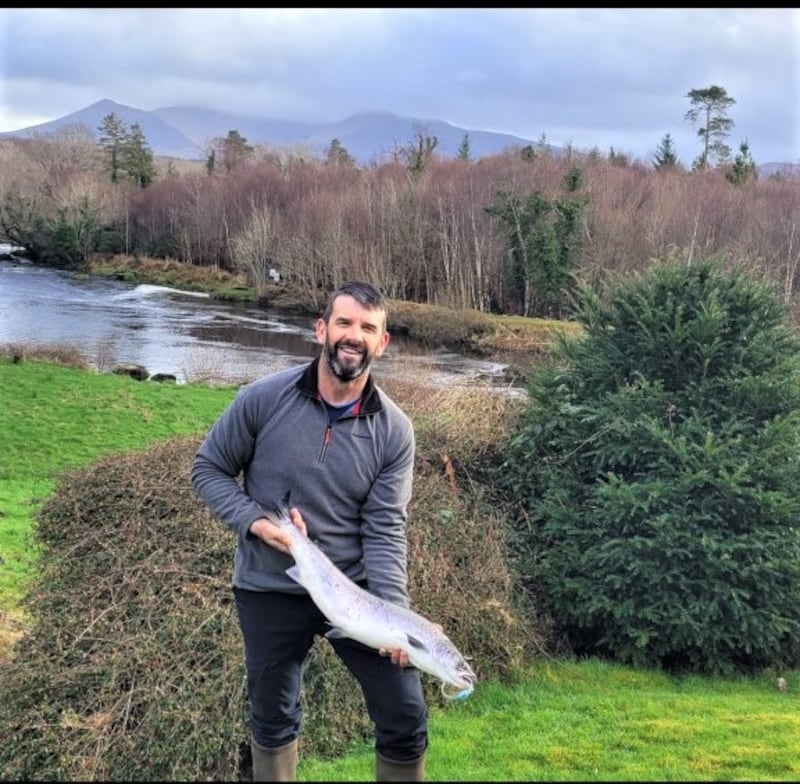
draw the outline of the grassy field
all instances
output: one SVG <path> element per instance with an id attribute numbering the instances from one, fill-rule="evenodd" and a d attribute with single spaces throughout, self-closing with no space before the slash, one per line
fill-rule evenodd
<path id="1" fill-rule="evenodd" d="M 431 712 L 431 747 L 427 765 L 427 780 L 672 781 L 796 781 L 800 779 L 800 672 L 766 672 L 754 678 L 673 677 L 660 672 L 642 671 L 593 660 L 578 662 L 535 658 L 525 680 L 512 686 L 482 682 L 470 698 Z M 88 464 L 100 456 L 141 449 L 162 438 L 203 433 L 234 395 L 234 388 L 202 385 L 162 385 L 32 360 L 14 364 L 4 355 L 0 359 L 3 446 L 0 456 L 0 607 L 8 656 L 12 638 L 26 629 L 20 603 L 26 584 L 37 568 L 37 552 L 32 535 L 36 510 L 54 487 L 54 479 L 61 470 Z M 316 781 L 367 781 L 373 779 L 373 751 L 365 744 L 337 761 L 301 758 L 299 778 Z M 788 689 L 778 689 L 777 676 L 786 678 Z"/>
<path id="2" fill-rule="evenodd" d="M 673 678 L 659 672 L 645 672 L 598 661 L 542 661 L 532 667 L 529 679 L 513 688 L 484 683 L 467 701 L 455 703 L 432 717 L 426 779 L 436 781 L 794 781 L 800 777 L 800 701 L 797 693 L 779 691 L 771 675 L 758 679 Z M 311 781 L 374 781 L 374 754 L 366 745 L 341 760 L 326 762 L 308 759 L 300 764 L 299 778 Z"/>
<path id="3" fill-rule="evenodd" d="M 7 355 L 0 358 L 0 415 L 3 435 L 0 453 L 0 539 L 0 619 L 0 648 L 18 633 L 21 616 L 20 599 L 36 566 L 37 550 L 32 534 L 36 509 L 52 489 L 57 472 L 84 465 L 103 455 L 140 449 L 157 440 L 174 435 L 203 433 L 235 393 L 232 387 L 139 383 L 126 376 L 91 373 L 78 368 L 32 361 L 13 364 Z"/>

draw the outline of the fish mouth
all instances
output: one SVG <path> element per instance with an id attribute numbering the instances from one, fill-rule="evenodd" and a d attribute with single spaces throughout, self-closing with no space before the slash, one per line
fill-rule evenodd
<path id="1" fill-rule="evenodd" d="M 450 700 L 457 699 L 465 699 L 473 692 L 477 681 L 477 677 L 471 669 L 466 669 L 458 671 L 449 683 L 442 683 L 441 688 L 442 693 L 446 699 Z M 454 690 L 449 692 L 448 687 Z"/>
<path id="2" fill-rule="evenodd" d="M 460 673 L 456 679 L 456 683 L 459 688 L 473 690 L 475 686 L 477 679 L 473 672 L 469 671 L 470 672 Z"/>

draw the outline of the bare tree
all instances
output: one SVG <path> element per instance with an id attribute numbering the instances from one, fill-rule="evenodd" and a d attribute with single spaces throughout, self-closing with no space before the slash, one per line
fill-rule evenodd
<path id="1" fill-rule="evenodd" d="M 274 211 L 267 207 L 254 208 L 244 229 L 232 238 L 233 258 L 235 268 L 245 273 L 259 296 L 263 295 L 269 282 L 273 280 L 270 272 L 278 272 L 280 265 L 277 260 L 277 231 L 278 219 Z"/>

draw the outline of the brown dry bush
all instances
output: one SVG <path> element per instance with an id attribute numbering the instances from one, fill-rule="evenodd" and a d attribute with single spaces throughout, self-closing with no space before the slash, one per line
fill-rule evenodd
<path id="1" fill-rule="evenodd" d="M 27 343 L 2 343 L 2 353 L 13 358 L 17 362 L 28 359 L 52 362 L 71 367 L 87 370 L 91 367 L 89 361 L 81 350 L 69 344 L 56 342 L 44 346 Z"/>
<path id="2" fill-rule="evenodd" d="M 3 666 L 0 705 L 0 775 L 1 779 L 122 780 L 248 780 L 250 773 L 243 651 L 229 585 L 235 537 L 198 501 L 187 479 L 198 438 L 177 438 L 138 454 L 114 456 L 63 476 L 38 516 L 38 534 L 44 550 L 40 576 L 26 599 L 35 625 L 17 644 L 12 661 Z M 449 408 L 459 402 L 445 395 L 433 405 L 420 392 L 398 384 L 399 399 L 418 424 L 418 458 L 409 525 L 409 585 L 415 609 L 440 623 L 472 663 L 480 679 L 514 679 L 521 664 L 546 645 L 545 632 L 537 631 L 509 567 L 507 531 L 500 511 L 488 503 L 475 466 L 489 454 L 509 412 L 500 404 L 460 404 L 468 426 L 457 426 Z M 306 709 L 300 754 L 332 757 L 372 735 L 358 686 L 324 641 L 317 640 L 310 656 L 303 697 Z M 432 705 L 445 706 L 437 681 L 424 675 L 426 693 Z"/>
<path id="3" fill-rule="evenodd" d="M 423 458 L 428 463 L 440 466 L 447 476 L 450 472 L 449 465 L 461 475 L 462 482 L 480 478 L 486 465 L 499 462 L 499 453 L 508 430 L 523 412 L 524 402 L 499 390 L 489 390 L 479 387 L 445 387 L 437 389 L 394 377 L 381 379 L 381 387 L 398 400 L 414 422 L 417 439 L 417 459 Z"/>
<path id="4" fill-rule="evenodd" d="M 35 623 L 18 645 L 4 675 L 4 694 L 0 707 L 0 728 L 5 741 L 0 774 L 5 779 L 144 780 L 235 777 L 244 695 L 235 620 L 228 587 L 232 540 L 199 504 L 187 482 L 188 460 L 195 442 L 184 440 L 157 447 L 144 454 L 109 457 L 86 469 L 64 475 L 38 517 L 38 534 L 44 548 L 39 578 L 26 599 Z M 214 727 L 213 735 L 195 731 L 198 722 Z"/>
<path id="5" fill-rule="evenodd" d="M 160 281 L 165 285 L 180 286 L 188 289 L 207 287 L 212 284 L 226 284 L 232 286 L 244 286 L 246 282 L 244 277 L 219 268 L 198 267 L 169 258 L 157 258 L 119 254 L 108 257 L 94 254 L 89 265 L 92 273 L 116 274 L 119 278 L 132 281 L 142 281 L 149 282 Z"/>
<path id="6" fill-rule="evenodd" d="M 389 323 L 388 328 L 393 333 L 406 336 L 424 345 L 431 346 L 446 345 L 452 348 L 473 348 L 480 337 L 494 330 L 493 320 L 487 314 L 472 310 L 455 310 L 443 307 L 402 301 L 392 301 L 390 305 Z"/>

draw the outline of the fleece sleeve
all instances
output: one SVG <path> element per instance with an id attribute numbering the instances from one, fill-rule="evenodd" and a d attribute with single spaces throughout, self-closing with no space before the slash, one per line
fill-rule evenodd
<path id="1" fill-rule="evenodd" d="M 240 537 L 245 537 L 252 522 L 263 515 L 262 507 L 245 493 L 241 480 L 242 470 L 252 457 L 257 430 L 251 398 L 240 393 L 210 429 L 194 457 L 191 467 L 190 481 L 196 492 L 222 522 L 238 533 Z"/>
<path id="2" fill-rule="evenodd" d="M 404 607 L 409 607 L 407 580 L 407 526 L 408 506 L 412 493 L 415 439 L 410 423 L 401 429 L 402 435 L 376 479 L 362 509 L 362 540 L 363 560 L 370 592 L 382 598 Z"/>

